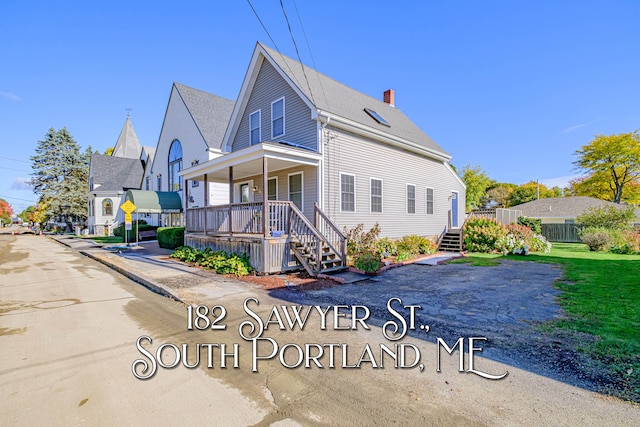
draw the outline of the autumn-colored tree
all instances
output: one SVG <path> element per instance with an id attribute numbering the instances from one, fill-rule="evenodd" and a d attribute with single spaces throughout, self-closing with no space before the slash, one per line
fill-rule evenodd
<path id="1" fill-rule="evenodd" d="M 36 208 L 36 206 L 30 206 L 26 208 L 17 216 L 24 222 L 28 222 L 31 223 L 35 222 L 34 219 Z"/>
<path id="2" fill-rule="evenodd" d="M 501 208 L 508 206 L 508 199 L 512 192 L 518 187 L 516 184 L 508 183 L 499 183 L 492 187 L 487 190 L 487 206 L 492 206 Z"/>
<path id="3" fill-rule="evenodd" d="M 115 147 L 110 147 L 106 149 L 104 155 L 108 156 L 112 156 L 113 152 Z"/>
<path id="4" fill-rule="evenodd" d="M 548 188 L 544 184 L 540 184 L 535 181 L 531 181 L 521 185 L 513 190 L 507 199 L 507 207 L 511 207 L 537 199 L 559 197 L 560 193 Z"/>
<path id="5" fill-rule="evenodd" d="M 608 201 L 613 201 L 614 195 L 610 187 L 608 175 L 600 172 L 570 180 L 568 191 L 571 196 L 586 196 Z M 634 180 L 625 184 L 624 192 L 621 201 L 631 204 L 640 204 L 640 180 Z"/>
<path id="6" fill-rule="evenodd" d="M 619 204 L 623 199 L 625 187 L 631 183 L 640 179 L 640 135 L 637 131 L 625 133 L 615 135 L 598 135 L 588 144 L 575 152 L 579 159 L 573 163 L 578 167 L 588 173 L 593 184 L 602 185 L 601 181 L 605 183 L 612 195 L 611 201 Z"/>
<path id="7" fill-rule="evenodd" d="M 12 221 L 13 210 L 10 204 L 3 199 L 0 199 L 0 223 L 3 225 L 10 224 Z"/>

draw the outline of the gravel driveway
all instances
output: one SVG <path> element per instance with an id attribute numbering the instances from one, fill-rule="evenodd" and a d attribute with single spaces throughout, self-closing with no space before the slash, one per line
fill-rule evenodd
<path id="1" fill-rule="evenodd" d="M 371 323 L 380 326 L 392 318 L 386 308 L 387 301 L 394 297 L 401 298 L 403 305 L 420 305 L 421 309 L 417 310 L 417 325 L 430 325 L 430 332 L 426 334 L 417 328 L 413 336 L 435 342 L 438 336 L 451 345 L 460 337 L 485 337 L 483 356 L 590 390 L 597 390 L 607 383 L 606 378 L 600 378 L 597 367 L 574 350 L 576 339 L 592 339 L 592 337 L 577 337 L 559 332 L 551 333 L 541 332 L 536 326 L 564 315 L 555 298 L 561 293 L 551 285 L 562 276 L 562 268 L 556 265 L 504 260 L 496 267 L 474 267 L 463 264 L 455 264 L 434 266 L 412 265 L 390 270 L 381 275 L 359 282 L 321 289 L 307 289 L 303 286 L 275 289 L 271 293 L 274 297 L 305 305 L 366 305 L 371 311 Z"/>

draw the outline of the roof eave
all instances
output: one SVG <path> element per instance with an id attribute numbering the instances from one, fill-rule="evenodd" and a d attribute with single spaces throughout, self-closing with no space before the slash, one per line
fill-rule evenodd
<path id="1" fill-rule="evenodd" d="M 317 115 L 319 119 L 329 123 L 331 126 L 342 129 L 364 136 L 376 139 L 380 141 L 388 144 L 408 151 L 426 156 L 442 162 L 450 162 L 451 156 L 446 153 L 430 149 L 403 138 L 379 130 L 363 124 L 334 114 L 323 110 L 318 110 Z"/>

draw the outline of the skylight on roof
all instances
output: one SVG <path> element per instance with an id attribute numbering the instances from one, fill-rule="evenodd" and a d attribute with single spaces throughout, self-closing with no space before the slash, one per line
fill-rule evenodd
<path id="1" fill-rule="evenodd" d="M 377 122 L 385 126 L 391 127 L 390 126 L 390 124 L 379 114 L 375 111 L 364 107 L 364 111 L 370 116 Z"/>

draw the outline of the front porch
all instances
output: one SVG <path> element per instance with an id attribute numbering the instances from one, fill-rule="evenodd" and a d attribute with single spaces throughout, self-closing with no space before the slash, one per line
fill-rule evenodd
<path id="1" fill-rule="evenodd" d="M 267 201 L 266 205 L 262 202 L 237 203 L 217 206 L 211 206 L 187 209 L 186 216 L 185 244 L 202 249 L 206 247 L 216 250 L 238 253 L 246 253 L 249 257 L 251 266 L 259 273 L 277 273 L 305 268 L 311 275 L 346 269 L 346 238 L 315 204 L 314 208 L 313 223 L 290 201 Z"/>

